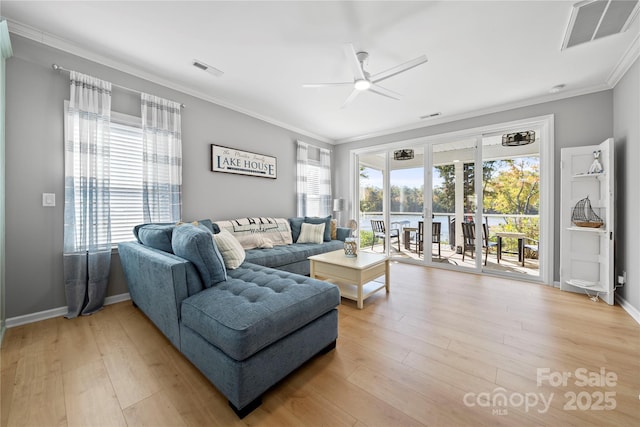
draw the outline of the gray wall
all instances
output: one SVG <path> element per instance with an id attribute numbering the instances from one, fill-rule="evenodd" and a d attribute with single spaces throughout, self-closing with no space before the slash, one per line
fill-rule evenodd
<path id="1" fill-rule="evenodd" d="M 617 274 L 627 273 L 627 283 L 618 292 L 623 298 L 637 310 L 640 311 L 640 226 L 638 221 L 640 210 L 640 147 L 640 61 L 638 59 L 614 89 L 614 132 L 616 154 L 617 202 L 616 246 Z"/>
<path id="2" fill-rule="evenodd" d="M 63 101 L 69 97 L 68 73 L 55 73 L 50 66 L 54 63 L 119 84 L 185 103 L 182 125 L 183 149 L 183 220 L 204 218 L 225 219 L 248 216 L 295 217 L 295 140 L 301 139 L 313 144 L 331 148 L 326 144 L 253 118 L 43 45 L 12 34 L 14 56 L 7 61 L 6 197 L 6 317 L 10 318 L 65 306 L 62 266 L 64 184 L 63 173 Z M 209 148 L 213 143 L 274 156 L 278 163 L 278 176 L 276 180 L 210 172 Z M 139 96 L 114 88 L 112 110 L 140 116 Z M 108 296 L 127 292 L 118 257 L 114 254 Z M 42 192 L 56 193 L 56 208 L 44 208 L 41 203 Z"/>
<path id="3" fill-rule="evenodd" d="M 5 275 L 6 317 L 10 318 L 65 306 L 62 272 L 63 164 L 63 101 L 68 98 L 68 75 L 55 73 L 50 66 L 55 63 L 123 85 L 188 104 L 183 113 L 183 219 L 188 220 L 203 218 L 224 219 L 254 215 L 287 217 L 295 215 L 295 140 L 300 139 L 329 148 L 326 144 L 247 116 L 17 36 L 12 35 L 13 57 L 7 61 L 6 192 L 6 266 Z M 555 159 L 559 159 L 561 147 L 596 144 L 613 135 L 616 139 L 618 167 L 618 265 L 627 271 L 628 283 L 620 294 L 640 310 L 640 285 L 637 212 L 639 212 L 640 188 L 626 183 L 638 183 L 639 153 L 638 66 L 637 62 L 614 90 L 602 92 L 414 130 L 333 147 L 335 196 L 348 196 L 348 154 L 351 149 L 426 136 L 549 114 L 555 114 Z M 278 180 L 273 180 L 209 172 L 209 146 L 211 142 L 274 156 L 278 159 Z M 114 89 L 113 110 L 139 116 L 138 96 Z M 114 255 L 108 296 L 127 292 L 117 254 Z M 57 207 L 44 209 L 40 202 L 43 191 L 57 194 Z M 555 260 L 554 278 L 558 280 L 558 259 Z M 555 204 L 559 207 L 559 191 L 555 192 Z M 554 254 L 560 254 L 557 241 Z M 555 227 L 560 224 L 556 212 Z M 556 160 L 556 177 L 560 172 Z"/>
<path id="4" fill-rule="evenodd" d="M 5 71 L 6 59 L 4 54 L 0 53 L 0 346 L 1 346 L 6 327 L 5 323 L 6 319 L 6 312 L 5 308 L 6 304 L 5 291 L 5 186 L 6 179 L 5 174 L 5 87 Z M 0 44 L 4 44 L 11 47 L 11 40 L 3 40 L 0 34 Z M 4 20 L 0 16 L 0 22 Z"/>
<path id="5" fill-rule="evenodd" d="M 438 125 L 403 132 L 351 143 L 339 145 L 335 154 L 336 178 L 336 195 L 349 195 L 348 168 L 349 151 L 358 148 L 428 136 L 438 135 L 456 131 L 551 114 L 554 114 L 555 161 L 554 182 L 555 230 L 554 235 L 559 236 L 560 179 L 559 161 L 561 148 L 597 144 L 613 135 L 613 91 L 609 90 L 592 94 L 545 103 Z M 559 281 L 559 239 L 556 239 L 554 249 L 555 258 L 554 265 L 554 280 Z"/>

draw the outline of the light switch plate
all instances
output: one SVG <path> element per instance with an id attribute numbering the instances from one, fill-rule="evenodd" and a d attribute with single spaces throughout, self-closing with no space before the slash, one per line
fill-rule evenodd
<path id="1" fill-rule="evenodd" d="M 42 206 L 45 207 L 55 207 L 55 193 L 43 193 L 42 196 Z"/>

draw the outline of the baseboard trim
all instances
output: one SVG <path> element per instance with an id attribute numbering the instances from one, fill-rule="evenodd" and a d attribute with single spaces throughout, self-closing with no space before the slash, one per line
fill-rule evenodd
<path id="1" fill-rule="evenodd" d="M 56 317 L 64 316 L 68 310 L 66 306 L 38 312 L 14 317 L 6 319 L 5 327 L 8 328 L 19 326 Z M 122 294 L 116 295 L 105 298 L 105 305 L 113 304 L 124 301 L 130 300 L 130 296 L 128 292 Z"/>
<path id="2" fill-rule="evenodd" d="M 638 324 L 640 324 L 640 311 L 619 295 L 616 295 L 615 298 L 617 302 Z"/>

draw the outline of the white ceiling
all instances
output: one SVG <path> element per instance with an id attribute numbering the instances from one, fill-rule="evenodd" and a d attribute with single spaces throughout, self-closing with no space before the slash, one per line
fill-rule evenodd
<path id="1" fill-rule="evenodd" d="M 251 2 L 239 1 L 2 1 L 1 14 L 8 19 L 10 31 L 100 62 L 325 141 L 339 143 L 398 130 L 408 129 L 539 102 L 612 88 L 625 70 L 638 56 L 640 27 L 637 16 L 628 31 L 560 51 L 575 1 L 409 1 L 338 2 L 320 1 Z M 371 54 L 365 68 L 373 74 L 425 54 L 429 62 L 383 82 L 383 86 L 404 95 L 399 101 L 365 92 L 345 109 L 339 108 L 351 91 L 351 87 L 303 88 L 303 83 L 353 80 L 343 52 L 344 42 Z M 195 58 L 225 72 L 218 78 L 191 66 Z M 549 88 L 564 83 L 564 91 L 549 95 Z M 423 121 L 418 117 L 438 112 L 443 115 Z"/>

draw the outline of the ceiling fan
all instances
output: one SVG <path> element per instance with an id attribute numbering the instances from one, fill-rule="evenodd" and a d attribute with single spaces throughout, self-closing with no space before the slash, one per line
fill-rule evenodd
<path id="1" fill-rule="evenodd" d="M 363 91 L 368 91 L 379 95 L 398 100 L 401 95 L 395 92 L 381 86 L 377 83 L 418 66 L 428 61 L 426 55 L 421 56 L 376 74 L 372 75 L 368 72 L 364 70 L 364 63 L 369 56 L 368 52 L 356 52 L 352 44 L 344 44 L 344 52 L 346 57 L 352 70 L 354 77 L 353 82 L 320 83 L 304 84 L 303 87 L 310 87 L 353 86 L 353 90 L 344 102 L 340 108 L 344 108 L 349 104 Z"/>

